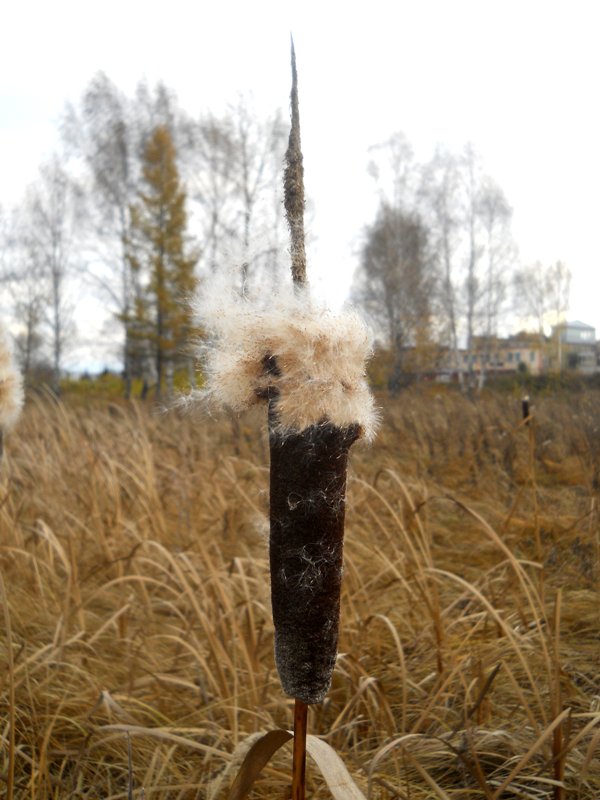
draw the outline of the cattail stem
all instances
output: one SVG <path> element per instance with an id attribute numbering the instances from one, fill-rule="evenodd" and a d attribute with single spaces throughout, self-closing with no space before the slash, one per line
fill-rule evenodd
<path id="1" fill-rule="evenodd" d="M 306 749 L 307 724 L 308 706 L 300 700 L 296 699 L 294 709 L 294 728 L 293 751 L 292 782 L 292 800 L 305 800 Z"/>

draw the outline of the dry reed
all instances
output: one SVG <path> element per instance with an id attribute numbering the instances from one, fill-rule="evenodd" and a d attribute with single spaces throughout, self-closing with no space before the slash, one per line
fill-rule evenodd
<path id="1" fill-rule="evenodd" d="M 42 398 L 29 403 L 7 458 L 0 488 L 0 562 L 4 628 L 0 641 L 0 776 L 10 799 L 147 797 L 160 800 L 224 797 L 240 755 L 235 748 L 249 734 L 288 724 L 291 702 L 282 698 L 274 666 L 266 549 L 268 472 L 264 467 L 268 445 L 261 420 L 245 421 L 234 444 L 228 424 L 152 415 L 137 404 L 78 408 Z M 522 422 L 519 399 L 491 395 L 474 402 L 450 393 L 408 394 L 385 410 L 384 429 L 375 446 L 355 450 L 349 483 L 340 652 L 329 697 L 311 711 L 310 728 L 338 750 L 357 783 L 374 798 L 597 798 L 600 794 L 600 669 L 598 476 L 600 464 L 595 421 L 598 396 L 538 401 L 530 431 Z M 282 753 L 266 768 L 252 796 L 284 797 L 289 780 L 289 754 Z M 307 788 L 313 799 L 329 796 L 315 774 Z"/>

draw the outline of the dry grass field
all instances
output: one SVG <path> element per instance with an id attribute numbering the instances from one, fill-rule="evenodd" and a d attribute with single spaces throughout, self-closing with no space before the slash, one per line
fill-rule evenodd
<path id="1" fill-rule="evenodd" d="M 291 724 L 291 702 L 282 696 L 274 666 L 267 551 L 268 449 L 261 419 L 219 420 L 154 414 L 138 404 L 57 402 L 44 397 L 31 400 L 16 431 L 8 439 L 0 480 L 0 793 L 12 800 L 145 797 L 153 800 L 226 798 L 247 735 Z M 600 395 L 593 392 L 537 399 L 534 426 L 522 425 L 518 398 L 491 394 L 472 401 L 453 392 L 409 392 L 386 405 L 380 434 L 372 447 L 356 446 L 351 453 L 340 649 L 333 685 L 325 704 L 310 709 L 309 728 L 337 750 L 364 795 L 382 800 L 552 798 L 596 800 L 600 795 Z M 290 750 L 287 745 L 265 769 L 251 796 L 258 798 L 289 798 Z M 308 796 L 331 797 L 318 771 L 309 764 Z"/>

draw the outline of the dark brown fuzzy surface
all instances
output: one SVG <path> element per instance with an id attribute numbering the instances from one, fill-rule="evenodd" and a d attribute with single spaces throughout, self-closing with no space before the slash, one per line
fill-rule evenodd
<path id="1" fill-rule="evenodd" d="M 297 434 L 282 437 L 273 431 L 270 437 L 271 468 L 270 473 L 270 547 L 271 593 L 275 634 L 275 655 L 278 672 L 285 693 L 308 704 L 321 703 L 329 688 L 337 653 L 343 548 L 347 459 L 349 448 L 359 435 L 358 426 L 339 428 L 329 424 L 313 426 Z"/>

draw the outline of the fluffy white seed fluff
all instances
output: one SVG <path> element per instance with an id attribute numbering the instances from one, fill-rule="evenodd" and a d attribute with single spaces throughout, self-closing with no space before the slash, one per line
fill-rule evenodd
<path id="1" fill-rule="evenodd" d="M 277 407 L 279 424 L 282 432 L 300 431 L 312 425 L 328 422 L 341 427 L 358 423 L 365 438 L 373 438 L 377 422 L 377 415 L 365 375 L 365 365 L 372 352 L 371 334 L 359 316 L 351 311 L 334 313 L 318 305 L 307 292 L 279 292 L 276 296 L 244 298 L 224 287 L 215 286 L 207 295 L 205 288 L 195 305 L 197 322 L 205 331 L 208 339 L 199 346 L 206 377 L 205 398 L 213 404 L 239 412 L 265 400 L 267 390 L 275 388 L 278 393 Z M 277 367 L 277 374 L 264 368 L 266 357 Z"/>
<path id="2" fill-rule="evenodd" d="M 13 361 L 12 352 L 8 338 L 4 331 L 0 327 L 0 430 L 7 430 L 12 427 L 18 418 L 23 404 L 23 389 L 21 376 Z"/>

